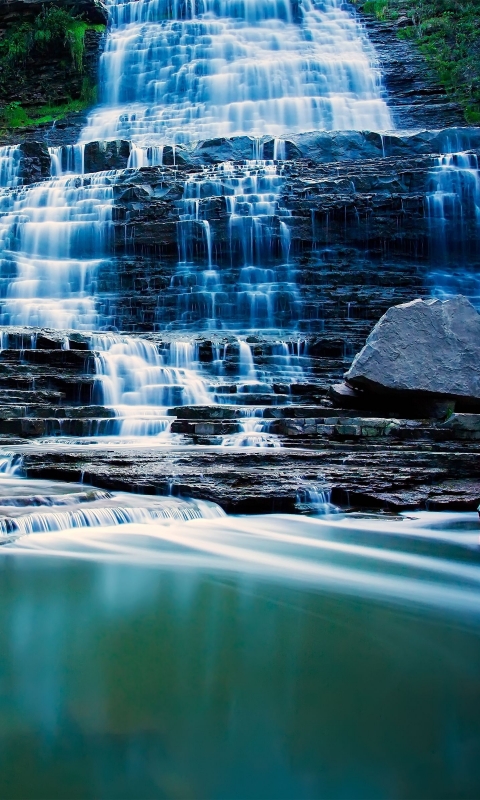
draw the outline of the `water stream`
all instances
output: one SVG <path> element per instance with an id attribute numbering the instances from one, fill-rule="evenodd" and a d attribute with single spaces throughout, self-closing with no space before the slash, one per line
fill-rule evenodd
<path id="1" fill-rule="evenodd" d="M 108 2 L 113 25 L 100 64 L 101 107 L 91 117 L 82 135 L 84 141 L 109 138 L 126 138 L 146 146 L 185 142 L 239 134 L 276 136 L 301 130 L 328 129 L 356 129 L 385 130 L 392 126 L 372 48 L 356 18 L 336 0 L 315 4 L 309 0 L 294 4 L 286 0 L 204 0 L 198 3 L 180 0 L 145 0 L 121 2 Z"/>

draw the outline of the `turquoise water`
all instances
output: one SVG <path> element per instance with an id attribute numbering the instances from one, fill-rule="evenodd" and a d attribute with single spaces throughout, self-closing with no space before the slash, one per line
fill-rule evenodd
<path id="1" fill-rule="evenodd" d="M 480 569 L 478 520 L 474 514 L 418 514 L 405 519 L 357 518 L 306 519 L 285 515 L 245 518 L 224 518 L 100 528 L 25 536 L 0 550 L 0 620 L 0 797 L 17 798 L 469 798 L 480 796 Z"/>

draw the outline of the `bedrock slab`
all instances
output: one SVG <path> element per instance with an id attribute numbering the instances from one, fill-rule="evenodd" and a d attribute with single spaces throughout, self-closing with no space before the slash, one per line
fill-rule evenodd
<path id="1" fill-rule="evenodd" d="M 459 446 L 454 443 L 387 444 L 384 438 L 380 444 L 334 443 L 318 449 L 234 450 L 226 448 L 96 448 L 89 451 L 71 446 L 41 444 L 9 447 L 9 451 L 22 454 L 24 473 L 29 477 L 60 479 L 64 481 L 83 481 L 99 488 L 157 494 L 172 494 L 212 500 L 231 513 L 293 512 L 298 510 L 298 492 L 310 488 L 331 490 L 333 503 L 368 508 L 383 508 L 395 510 L 414 508 L 437 508 L 474 509 L 480 502 L 480 444 L 473 442 Z"/>

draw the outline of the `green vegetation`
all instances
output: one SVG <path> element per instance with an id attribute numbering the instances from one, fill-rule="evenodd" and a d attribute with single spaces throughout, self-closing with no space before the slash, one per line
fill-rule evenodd
<path id="1" fill-rule="evenodd" d="M 59 104 L 47 104 L 25 108 L 19 101 L 15 101 L 6 105 L 0 112 L 0 129 L 8 129 L 32 126 L 51 122 L 62 119 L 66 115 L 73 112 L 80 112 L 94 104 L 96 101 L 96 88 L 85 78 L 86 87 L 79 99 L 70 99 L 68 102 Z"/>
<path id="2" fill-rule="evenodd" d="M 365 2 L 354 0 L 364 12 L 373 14 L 381 20 L 397 20 L 401 17 L 407 18 L 398 33 L 399 37 L 413 39 L 436 72 L 439 80 L 449 95 L 463 106 L 467 122 L 480 123 L 480 9 L 479 0 L 369 0 Z"/>
<path id="3" fill-rule="evenodd" d="M 92 104 L 96 98 L 96 88 L 84 73 L 84 63 L 85 33 L 90 30 L 104 32 L 105 26 L 92 24 L 73 16 L 62 8 L 53 6 L 45 8 L 31 21 L 11 25 L 0 40 L 0 98 L 4 99 L 5 104 L 0 112 L 0 126 L 6 128 L 22 127 L 52 121 L 74 111 L 80 111 Z M 37 104 L 27 97 L 39 66 L 54 62 L 57 66 L 56 71 L 66 75 L 62 91 L 63 97 L 50 96 L 46 103 L 41 96 Z"/>

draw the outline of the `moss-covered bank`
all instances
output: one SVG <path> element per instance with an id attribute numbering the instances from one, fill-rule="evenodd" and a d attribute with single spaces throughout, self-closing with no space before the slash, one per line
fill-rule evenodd
<path id="1" fill-rule="evenodd" d="M 352 0 L 363 13 L 373 15 L 378 19 L 388 21 L 396 21 L 398 25 L 398 36 L 415 42 L 437 74 L 438 79 L 452 99 L 460 103 L 464 110 L 467 122 L 480 123 L 480 0 Z"/>
<path id="2" fill-rule="evenodd" d="M 37 13 L 22 15 L 22 11 L 12 19 L 7 19 L 0 42 L 0 128 L 19 128 L 60 119 L 71 111 L 81 111 L 96 101 L 96 71 L 100 41 L 105 30 L 105 25 L 92 22 L 82 14 L 76 14 L 70 9 L 56 5 L 46 6 L 37 6 Z"/>

